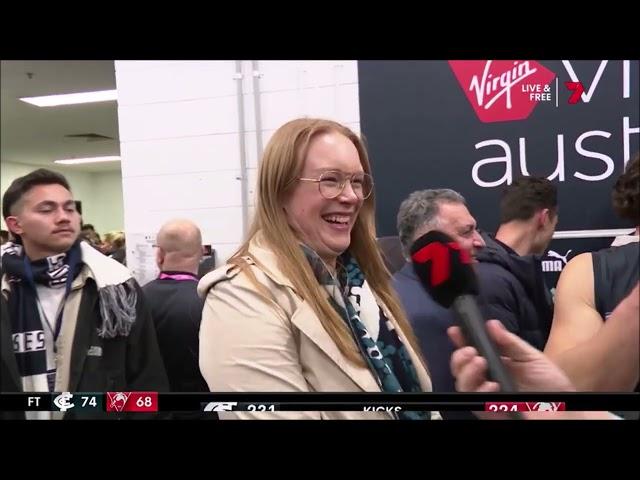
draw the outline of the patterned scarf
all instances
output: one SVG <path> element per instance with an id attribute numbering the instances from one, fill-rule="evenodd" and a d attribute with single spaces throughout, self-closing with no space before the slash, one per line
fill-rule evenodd
<path id="1" fill-rule="evenodd" d="M 97 288 L 100 317 L 96 326 L 99 337 L 106 339 L 129 335 L 136 318 L 137 294 L 137 283 L 126 268 L 103 255 L 85 242 L 77 241 L 68 251 L 33 262 L 29 260 L 20 244 L 6 244 L 2 246 L 2 267 L 11 285 L 8 302 L 14 352 L 22 379 L 24 391 L 54 391 L 57 359 L 55 341 L 60 333 L 66 297 L 70 291 L 73 281 L 85 267 L 91 272 Z M 50 288 L 65 288 L 65 294 L 55 320 L 53 328 L 41 315 L 42 309 L 37 289 L 38 285 Z"/>
<path id="2" fill-rule="evenodd" d="M 56 377 L 55 342 L 61 330 L 64 300 L 69 292 L 73 281 L 82 269 L 81 252 L 78 241 L 67 252 L 32 261 L 24 254 L 22 244 L 12 244 L 3 246 L 2 265 L 12 284 L 12 292 L 8 300 L 9 312 L 14 350 L 19 372 L 26 384 L 31 385 L 40 390 L 44 390 L 45 386 L 49 391 L 53 391 Z M 36 285 L 57 289 L 64 289 L 64 297 L 52 325 L 41 317 L 42 307 L 39 300 Z M 53 351 L 47 352 L 46 337 L 52 339 Z"/>
<path id="3" fill-rule="evenodd" d="M 337 279 L 332 275 L 316 252 L 305 245 L 301 245 L 306 257 L 310 264 L 317 280 L 328 291 L 330 303 L 348 326 L 356 341 L 370 370 L 383 392 L 421 392 L 422 390 L 413 364 L 405 346 L 397 333 L 393 324 L 385 315 L 382 309 L 378 306 L 371 290 L 355 258 L 347 251 L 338 258 L 338 265 L 343 265 L 338 270 Z M 431 416 L 430 412 L 417 412 L 405 411 L 398 414 L 400 419 L 414 420 L 428 420 Z M 377 341 L 373 338 L 365 324 L 371 324 L 377 322 L 379 329 Z"/>

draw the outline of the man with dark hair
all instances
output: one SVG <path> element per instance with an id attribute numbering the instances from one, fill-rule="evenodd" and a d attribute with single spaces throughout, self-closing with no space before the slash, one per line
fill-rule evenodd
<path id="1" fill-rule="evenodd" d="M 639 358 L 639 319 L 636 315 L 630 322 L 609 315 L 639 282 L 640 246 L 637 241 L 617 247 L 612 247 L 593 253 L 584 253 L 573 258 L 561 272 L 556 292 L 556 304 L 553 325 L 545 353 L 563 369 L 580 391 L 638 391 L 640 377 Z M 632 221 L 637 230 L 640 226 L 640 154 L 627 164 L 627 169 L 616 182 L 612 196 L 614 208 L 621 217 Z M 637 411 L 630 416 L 637 418 Z"/>
<path id="2" fill-rule="evenodd" d="M 612 199 L 613 207 L 620 218 L 631 221 L 637 229 L 640 224 L 640 196 L 639 192 L 640 184 L 640 152 L 634 159 L 627 164 L 625 171 L 617 180 L 612 193 Z"/>
<path id="3" fill-rule="evenodd" d="M 615 239 L 611 246 L 620 246 L 628 243 L 640 241 L 640 197 L 637 191 L 640 180 L 640 170 L 637 159 L 627 164 L 627 172 L 619 177 L 612 192 L 612 199 L 613 207 L 620 218 L 627 220 L 634 226 L 634 230 L 628 234 L 619 236 Z"/>
<path id="4" fill-rule="evenodd" d="M 2 391 L 42 392 L 168 391 L 168 384 L 158 347 L 155 330 L 140 288 L 127 269 L 79 240 L 80 218 L 67 181 L 62 175 L 45 169 L 39 169 L 13 181 L 3 196 L 3 216 L 16 241 L 3 248 L 1 290 L 7 302 L 8 315 L 2 315 L 0 328 L 1 332 L 10 332 L 12 349 L 2 348 L 1 357 L 4 372 L 0 386 Z M 66 413 L 26 412 L 26 418 L 70 418 L 83 415 L 71 409 Z M 99 418 L 105 415 L 101 410 L 86 414 L 89 418 Z"/>
<path id="5" fill-rule="evenodd" d="M 552 222 L 543 221 L 557 216 L 557 189 L 554 184 L 544 177 L 524 176 L 518 178 L 503 190 L 500 202 L 500 226 L 504 236 L 507 230 L 516 230 L 517 236 L 521 236 L 521 229 L 515 227 L 512 223 L 517 221 L 529 222 L 534 216 L 538 217 L 533 233 L 539 238 L 531 240 L 536 246 L 524 249 L 543 253 L 547 246 L 550 229 L 546 229 L 546 233 L 541 232 L 540 224 Z"/>
<path id="6" fill-rule="evenodd" d="M 81 230 L 81 238 L 86 241 L 95 248 L 99 250 L 102 242 L 99 235 L 95 230 L 94 226 L 91 224 L 83 224 Z"/>
<path id="7" fill-rule="evenodd" d="M 557 197 L 557 188 L 546 178 L 525 176 L 516 180 L 504 190 L 500 204 L 501 223 L 494 237 L 483 233 L 486 245 L 477 255 L 478 262 L 477 271 L 481 284 L 480 300 L 486 317 L 500 319 L 508 329 L 539 349 L 544 348 L 551 326 L 553 314 L 553 305 L 550 293 L 544 282 L 540 256 L 545 252 L 552 238 L 558 220 Z"/>
<path id="8" fill-rule="evenodd" d="M 87 239 L 89 239 L 89 237 L 97 236 L 99 237 L 93 225 L 91 224 L 82 224 L 81 230 L 81 234 Z"/>

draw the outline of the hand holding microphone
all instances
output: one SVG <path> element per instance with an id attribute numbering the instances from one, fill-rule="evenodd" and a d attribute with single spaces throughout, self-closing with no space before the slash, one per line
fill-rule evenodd
<path id="1" fill-rule="evenodd" d="M 471 262 L 471 258 L 468 252 L 462 249 L 447 235 L 438 231 L 430 231 L 415 241 L 411 249 L 411 256 L 415 271 L 422 284 L 434 300 L 446 308 L 451 308 L 457 319 L 467 343 L 475 348 L 487 363 L 489 379 L 498 383 L 502 392 L 517 392 L 516 385 L 501 360 L 497 349 L 487 333 L 484 319 L 478 307 L 475 297 L 478 292 L 477 280 Z"/>
<path id="2" fill-rule="evenodd" d="M 521 391 L 533 392 L 564 391 L 575 391 L 575 388 L 564 372 L 540 351 L 509 331 L 498 320 L 488 320 L 486 326 L 490 337 L 494 342 L 501 355 L 507 368 L 517 382 L 517 388 Z M 490 392 L 498 390 L 498 384 L 487 380 L 486 373 L 487 365 L 483 358 L 479 357 L 475 348 L 468 346 L 459 327 L 450 327 L 447 333 L 458 349 L 453 354 L 451 360 L 451 370 L 456 379 L 456 387 L 459 391 L 470 392 Z"/>
<path id="3" fill-rule="evenodd" d="M 500 390 L 504 392 L 527 391 L 575 391 L 575 387 L 563 371 L 541 352 L 514 334 L 506 330 L 499 321 L 491 320 L 485 323 L 475 300 L 478 288 L 469 253 L 462 249 L 449 237 L 442 232 L 432 231 L 416 240 L 411 249 L 411 253 L 414 269 L 423 286 L 437 303 L 454 311 L 460 326 L 448 328 L 448 334 L 458 349 L 453 353 L 451 361 L 452 372 L 456 378 L 456 387 L 459 391 L 472 392 L 488 392 Z M 491 412 L 475 412 L 479 417 L 490 419 L 504 418 L 527 419 L 607 419 L 618 418 L 608 412 L 565 412 L 507 412 L 503 414 Z M 633 311 L 637 313 L 639 286 L 635 287 L 634 292 L 620 304 L 631 305 Z"/>

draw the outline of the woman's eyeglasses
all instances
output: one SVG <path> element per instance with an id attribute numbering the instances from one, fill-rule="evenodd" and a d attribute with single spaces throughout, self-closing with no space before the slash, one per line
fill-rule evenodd
<path id="1" fill-rule="evenodd" d="M 299 180 L 304 181 L 314 182 L 318 183 L 320 194 L 327 199 L 333 199 L 339 196 L 343 191 L 346 185 L 347 181 L 349 181 L 354 192 L 359 199 L 366 199 L 371 195 L 373 188 L 373 182 L 372 177 L 368 174 L 363 172 L 351 174 L 346 174 L 339 171 L 325 171 L 317 178 L 299 178 Z"/>

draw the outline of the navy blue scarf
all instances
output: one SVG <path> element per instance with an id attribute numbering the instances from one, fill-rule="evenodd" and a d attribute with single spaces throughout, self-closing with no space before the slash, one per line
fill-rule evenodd
<path id="1" fill-rule="evenodd" d="M 73 281 L 81 270 L 82 264 L 80 245 L 77 241 L 67 252 L 34 261 L 29 260 L 20 244 L 5 246 L 5 252 L 2 258 L 3 269 L 12 285 L 8 301 L 13 347 L 20 375 L 26 377 L 46 374 L 49 390 L 53 391 L 55 383 L 55 365 L 47 365 L 47 353 L 44 328 L 51 328 L 44 325 L 38 308 L 39 302 L 35 285 L 41 285 L 51 288 L 64 288 L 66 297 Z M 55 350 L 55 342 L 61 329 L 63 308 L 61 308 L 55 321 L 53 332 L 54 345 L 50 346 Z"/>

